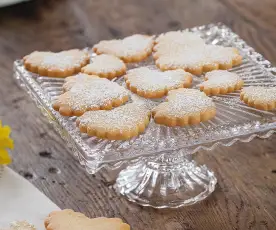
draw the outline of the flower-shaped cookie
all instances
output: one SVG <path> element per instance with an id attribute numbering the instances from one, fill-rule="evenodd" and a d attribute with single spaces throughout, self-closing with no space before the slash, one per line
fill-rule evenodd
<path id="1" fill-rule="evenodd" d="M 200 90 L 205 92 L 204 93 L 207 95 L 212 95 L 225 94 L 230 93 L 236 90 L 240 90 L 242 88 L 243 84 L 243 80 L 235 73 L 226 71 L 227 70 L 215 70 L 210 72 L 206 73 L 205 77 L 205 81 L 203 83 L 199 84 Z"/>
<path id="2" fill-rule="evenodd" d="M 66 209 L 64 210 L 51 212 L 44 222 L 45 228 L 47 230 L 70 230 L 68 229 L 75 230 L 94 230 L 92 229 L 99 230 L 130 230 L 130 226 L 122 221 L 121 219 L 117 218 L 110 218 L 100 217 L 92 219 L 91 219 L 87 217 L 83 214 L 78 212 L 74 212 L 73 210 Z"/>
<path id="3" fill-rule="evenodd" d="M 180 89 L 173 90 L 168 93 L 167 102 L 160 103 L 152 112 L 153 116 L 156 123 L 161 124 L 168 126 L 183 126 L 193 124 L 197 124 L 202 121 L 206 121 L 214 117 L 216 113 L 216 109 L 212 99 L 206 96 L 205 93 L 195 89 L 186 89 L 182 88 Z"/>
<path id="4" fill-rule="evenodd" d="M 250 106 L 262 110 L 272 110 L 276 108 L 276 89 L 275 87 L 271 88 L 263 87 L 257 87 L 252 86 L 244 88 L 243 88 L 240 95 L 241 100 L 243 101 Z"/>
<path id="5" fill-rule="evenodd" d="M 165 45 L 165 47 L 170 45 L 187 46 L 192 46 L 196 45 L 197 46 L 202 44 L 203 45 L 205 44 L 204 40 L 200 38 L 200 36 L 194 33 L 185 31 L 169 31 L 171 32 L 164 33 L 158 36 L 155 40 L 155 45 L 153 49 L 155 51 L 156 51 L 163 48 Z"/>
<path id="6" fill-rule="evenodd" d="M 123 61 L 118 58 L 117 57 L 112 55 L 111 55 L 104 54 L 94 57 L 92 62 L 81 69 L 81 72 L 92 75 L 97 75 L 100 77 L 110 79 L 123 75 L 126 71 L 126 66 Z"/>
<path id="7" fill-rule="evenodd" d="M 65 77 L 73 75 L 81 71 L 81 68 L 89 63 L 89 58 L 88 54 L 84 51 L 76 49 L 71 50 L 58 52 L 59 53 L 48 52 L 44 52 L 36 51 L 24 57 L 23 60 L 25 68 L 29 71 L 43 76 L 56 77 Z"/>
<path id="8" fill-rule="evenodd" d="M 137 34 L 130 36 L 123 39 L 113 40 L 108 40 L 100 41 L 98 44 L 94 45 L 93 50 L 96 54 L 110 54 L 120 58 L 121 59 L 125 62 L 137 62 L 141 61 L 145 59 L 151 54 L 154 43 L 154 40 L 152 36 L 143 35 Z"/>
<path id="9" fill-rule="evenodd" d="M 143 97 L 148 98 L 160 98 L 167 94 L 169 90 L 186 87 L 190 87 L 192 82 L 192 75 L 189 73 L 181 69 L 161 72 L 163 71 L 150 69 L 146 67 L 142 67 L 129 70 L 125 76 L 126 85 L 131 91 Z"/>
<path id="10" fill-rule="evenodd" d="M 57 111 L 64 116 L 81 116 L 85 112 L 91 110 L 101 110 L 99 109 L 107 110 L 119 106 L 128 100 L 129 96 L 127 90 L 117 84 L 106 79 L 102 78 L 91 77 L 89 80 L 82 81 L 80 80 L 75 83 L 68 91 L 60 95 L 57 99 L 53 104 L 53 108 Z"/>
<path id="11" fill-rule="evenodd" d="M 198 75 L 203 74 L 201 73 L 219 69 L 227 69 L 231 68 L 236 65 L 240 64 L 242 62 L 242 58 L 239 54 L 238 50 L 234 48 L 230 47 L 225 47 L 214 45 L 203 45 L 201 44 L 197 46 L 180 47 L 176 47 L 172 52 L 162 52 L 155 56 L 156 61 L 155 62 L 157 66 L 162 70 L 183 69 L 188 72 Z"/>
<path id="12" fill-rule="evenodd" d="M 86 133 L 90 136 L 95 136 L 99 138 L 114 140 L 122 140 L 129 139 L 133 137 L 138 135 L 144 131 L 148 124 L 150 119 L 150 112 L 145 105 L 136 103 L 130 103 L 111 110 L 105 111 L 102 110 L 98 111 L 89 111 L 87 112 L 77 119 L 77 126 L 79 126 L 81 132 Z"/>
<path id="13" fill-rule="evenodd" d="M 88 82 L 95 79 L 95 78 L 99 79 L 99 77 L 95 75 L 90 75 L 82 73 L 80 73 L 78 74 L 73 76 L 67 77 L 64 79 L 64 83 L 62 87 L 64 92 L 69 91 L 74 85 L 78 83 L 82 84 L 86 84 L 86 82 Z"/>

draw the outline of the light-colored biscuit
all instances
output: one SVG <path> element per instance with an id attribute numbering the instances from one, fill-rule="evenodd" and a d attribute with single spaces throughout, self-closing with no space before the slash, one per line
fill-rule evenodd
<path id="1" fill-rule="evenodd" d="M 71 50 L 58 52 L 57 53 L 51 52 L 44 52 L 36 51 L 28 55 L 23 58 L 24 65 L 27 70 L 31 72 L 36 73 L 42 76 L 57 77 L 65 77 L 73 75 L 80 72 L 82 67 L 89 63 L 89 55 L 84 51 L 76 49 Z"/>
<path id="2" fill-rule="evenodd" d="M 116 140 L 122 140 L 129 139 L 133 137 L 138 135 L 144 131 L 148 124 L 150 119 L 150 112 L 145 105 L 137 103 L 130 103 L 108 111 L 91 111 L 87 112 L 77 119 L 77 125 L 80 129 L 81 132 L 86 133 L 90 136 L 95 136 L 99 138 L 105 139 Z"/>
<path id="3" fill-rule="evenodd" d="M 64 116 L 81 116 L 85 112 L 91 110 L 101 110 L 99 109 L 107 110 L 119 106 L 127 101 L 129 97 L 126 89 L 116 83 L 103 78 L 99 78 L 91 77 L 91 80 L 81 81 L 77 81 L 70 89 L 70 90 L 60 95 L 57 99 L 53 104 L 53 108 L 57 111 Z"/>
<path id="4" fill-rule="evenodd" d="M 164 71 L 165 70 L 179 69 L 179 68 L 196 75 L 200 75 L 204 72 L 220 69 L 229 69 L 237 65 L 241 64 L 242 58 L 239 54 L 238 50 L 234 48 L 230 47 L 225 47 L 214 45 L 201 45 L 201 44 L 197 46 L 193 46 L 183 47 L 183 46 L 172 48 L 173 52 L 164 52 L 169 48 L 165 48 L 164 47 L 165 51 L 160 48 L 161 50 L 159 54 L 154 56 L 157 67 Z"/>
<path id="5" fill-rule="evenodd" d="M 59 211 L 55 211 L 49 214 L 49 216 L 45 219 L 44 223 L 46 230 L 102 230 L 130 230 L 130 226 L 122 221 L 121 219 L 117 218 L 112 218 L 100 217 L 92 219 L 91 219 L 87 217 L 83 214 L 69 209 L 64 209 L 66 210 Z"/>
<path id="6" fill-rule="evenodd" d="M 225 94 L 230 93 L 236 90 L 240 90 L 242 87 L 244 82 L 243 81 L 236 73 L 225 71 L 227 70 L 216 70 L 206 73 L 205 77 L 205 81 L 200 84 L 199 85 L 200 90 L 204 92 L 207 95 L 212 95 Z"/>
<path id="7" fill-rule="evenodd" d="M 68 91 L 77 83 L 85 84 L 91 80 L 97 79 L 98 78 L 99 80 L 99 77 L 95 75 L 90 75 L 82 73 L 80 73 L 78 74 L 73 76 L 67 77 L 64 79 L 64 83 L 62 87 L 64 92 Z"/>
<path id="8" fill-rule="evenodd" d="M 125 62 L 137 62 L 141 61 L 145 59 L 151 54 L 154 43 L 154 40 L 152 36 L 143 35 L 137 34 L 130 36 L 123 39 L 113 40 L 108 40 L 100 41 L 98 44 L 94 45 L 93 50 L 96 54 L 110 54 L 115 56 L 121 59 Z"/>
<path id="9" fill-rule="evenodd" d="M 271 88 L 263 87 L 257 87 L 252 86 L 244 88 L 243 88 L 240 95 L 241 100 L 243 101 L 251 107 L 253 107 L 262 110 L 272 110 L 276 108 L 276 87 Z"/>
<path id="10" fill-rule="evenodd" d="M 194 33 L 185 31 L 169 31 L 171 32 L 164 33 L 159 35 L 155 40 L 155 45 L 153 49 L 155 51 L 156 51 L 163 48 L 163 46 L 168 46 L 172 45 L 181 46 L 192 46 L 196 45 L 197 46 L 202 44 L 203 45 L 205 44 L 204 40 L 200 38 L 200 36 Z"/>
<path id="11" fill-rule="evenodd" d="M 125 78 L 126 84 L 129 89 L 140 96 L 147 98 L 160 98 L 167 94 L 171 90 L 184 87 L 186 88 L 191 86 L 192 82 L 192 75 L 189 73 L 181 69 L 168 71 L 163 72 L 155 69 L 150 69 L 146 67 L 142 67 L 138 68 L 132 69 L 127 72 L 124 78 Z"/>
<path id="12" fill-rule="evenodd" d="M 93 58 L 92 62 L 81 69 L 81 72 L 86 73 L 84 74 L 96 75 L 102 78 L 112 79 L 116 77 L 118 77 L 126 73 L 126 66 L 122 60 L 113 55 L 101 54 L 103 55 L 97 55 L 97 56 Z"/>
<path id="13" fill-rule="evenodd" d="M 173 90 L 169 92 L 167 98 L 167 102 L 163 102 L 153 109 L 152 114 L 156 123 L 168 126 L 182 126 L 194 124 L 197 124 L 203 121 L 207 121 L 215 116 L 216 112 L 215 104 L 213 103 L 212 99 L 206 96 L 205 93 L 195 89 L 186 89 L 183 88 L 179 89 Z"/>

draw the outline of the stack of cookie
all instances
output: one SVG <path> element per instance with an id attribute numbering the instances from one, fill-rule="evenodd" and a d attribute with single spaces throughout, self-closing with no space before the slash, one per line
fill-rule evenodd
<path id="1" fill-rule="evenodd" d="M 155 123 L 170 126 L 182 126 L 200 123 L 202 121 L 206 121 L 214 117 L 216 113 L 215 105 L 209 96 L 229 93 L 241 89 L 244 81 L 236 74 L 226 70 L 242 63 L 242 58 L 236 48 L 213 45 L 208 45 L 196 34 L 184 31 L 175 31 L 162 34 L 157 37 L 137 34 L 122 39 L 105 41 L 101 41 L 92 48 L 96 55 L 89 64 L 90 57 L 85 51 L 77 50 L 62 51 L 58 53 L 46 52 L 34 52 L 23 58 L 26 69 L 40 75 L 52 77 L 67 77 L 63 86 L 64 91 L 53 104 L 53 108 L 64 116 L 78 116 L 77 125 L 81 131 L 91 136 L 115 140 L 122 139 L 129 139 L 142 133 L 146 128 L 152 115 Z M 274 109 L 276 105 L 276 94 L 274 89 L 252 88 L 242 90 L 241 99 L 249 105 L 261 109 Z M 145 104 L 131 102 L 129 90 L 143 98 L 151 99 L 162 98 L 167 95 L 165 102 L 162 102 L 151 111 Z M 138 67 L 127 70 L 128 62 L 140 62 L 148 58 L 152 54 L 156 67 L 142 65 Z M 192 86 L 193 75 L 200 75 L 206 72 L 205 80 L 194 89 L 186 89 Z M 126 88 L 116 83 L 113 79 L 124 76 Z M 263 96 L 267 93 L 271 96 Z"/>

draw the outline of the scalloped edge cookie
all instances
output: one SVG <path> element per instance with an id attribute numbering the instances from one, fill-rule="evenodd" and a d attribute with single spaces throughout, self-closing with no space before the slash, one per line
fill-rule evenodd
<path id="1" fill-rule="evenodd" d="M 113 107 L 117 107 L 125 103 L 129 98 L 129 94 L 127 90 L 123 87 L 114 82 L 109 81 L 108 79 L 102 78 L 95 78 L 91 77 L 91 79 L 84 82 L 82 81 L 78 82 L 72 86 L 70 90 L 58 96 L 58 97 L 51 106 L 62 115 L 65 116 L 80 116 L 87 111 L 94 110 L 109 110 L 113 108 Z"/>
<path id="2" fill-rule="evenodd" d="M 73 49 L 65 51 L 57 52 L 51 52 L 35 51 L 28 55 L 23 58 L 23 61 L 25 69 L 31 72 L 38 74 L 42 76 L 55 77 L 61 78 L 73 75 L 80 72 L 82 67 L 89 63 L 89 57 L 88 53 L 82 50 Z"/>
<path id="3" fill-rule="evenodd" d="M 81 69 L 81 72 L 87 74 L 92 75 L 96 75 L 102 78 L 113 79 L 113 78 L 121 76 L 125 74 L 127 68 L 125 64 L 122 60 L 117 57 L 113 55 L 104 54 L 100 54 L 93 58 L 92 63 L 89 64 L 85 66 Z"/>
<path id="4" fill-rule="evenodd" d="M 152 111 L 152 115 L 154 119 L 155 123 L 168 126 L 170 127 L 179 126 L 193 125 L 211 119 L 215 116 L 216 112 L 216 108 L 211 98 L 210 98 L 200 91 L 195 89 L 187 89 L 181 88 L 169 92 L 167 97 L 167 101 L 162 103 L 155 107 Z"/>
<path id="5" fill-rule="evenodd" d="M 243 88 L 240 94 L 240 99 L 248 105 L 248 106 L 253 107 L 260 110 L 266 110 L 264 111 L 274 110 L 276 107 L 276 87 L 272 87 L 270 88 L 266 87 L 252 86 L 248 86 L 250 87 Z"/>
<path id="6" fill-rule="evenodd" d="M 192 82 L 192 75 L 189 73 L 181 69 L 168 71 L 163 72 L 155 69 L 150 69 L 147 67 L 138 67 L 140 68 L 130 69 L 124 77 L 126 84 L 127 88 L 134 93 L 145 98 L 160 98 L 166 95 L 171 90 L 179 88 L 187 88 L 191 86 Z"/>
<path id="7" fill-rule="evenodd" d="M 95 45 L 93 46 L 92 50 L 97 54 L 110 54 L 116 56 L 121 59 L 125 62 L 127 63 L 134 62 L 139 62 L 145 59 L 152 53 L 152 49 L 154 44 L 154 38 L 155 37 L 147 35 L 136 34 L 129 36 L 122 39 L 106 40 L 101 41 Z"/>
<path id="8" fill-rule="evenodd" d="M 244 83 L 242 79 L 235 73 L 224 70 L 216 70 L 206 73 L 205 77 L 205 81 L 198 85 L 201 91 L 202 91 L 207 95 L 214 95 L 225 94 L 233 92 L 241 89 Z"/>
<path id="9" fill-rule="evenodd" d="M 63 209 L 65 210 L 51 212 L 48 216 L 44 221 L 45 229 L 48 230 L 64 230 L 75 229 L 88 230 L 97 229 L 120 230 L 130 230 L 130 226 L 122 221 L 121 219 L 117 218 L 109 218 L 103 217 L 93 218 L 89 218 L 83 214 L 79 212 L 74 212 L 73 210 L 67 209 Z"/>
<path id="10" fill-rule="evenodd" d="M 95 79 L 99 79 L 99 76 L 94 75 L 90 75 L 82 73 L 79 73 L 79 74 L 72 76 L 66 77 L 64 80 L 64 84 L 62 86 L 64 92 L 68 91 L 76 84 L 87 84 L 85 83 Z"/>
<path id="11" fill-rule="evenodd" d="M 86 133 L 90 136 L 95 136 L 102 139 L 117 140 L 125 140 L 137 136 L 144 131 L 149 123 L 151 114 L 145 105 L 140 104 L 136 103 L 130 103 L 108 111 L 89 111 L 85 113 L 77 119 L 76 123 L 82 133 Z"/>

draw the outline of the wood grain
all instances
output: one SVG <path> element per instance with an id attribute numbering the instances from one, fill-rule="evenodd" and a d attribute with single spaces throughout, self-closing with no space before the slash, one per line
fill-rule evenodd
<path id="1" fill-rule="evenodd" d="M 249 143 L 239 143 L 230 148 L 220 147 L 210 153 L 202 152 L 197 155 L 198 160 L 205 163 L 216 172 L 218 180 L 217 190 L 206 200 L 193 206 L 175 210 L 159 211 L 134 205 L 119 196 L 99 178 L 88 175 L 68 150 L 63 141 L 42 116 L 40 112 L 29 98 L 15 83 L 12 77 L 12 62 L 34 50 L 57 50 L 89 46 L 99 40 L 125 36 L 135 33 L 148 33 L 152 34 L 221 21 L 230 27 L 259 52 L 276 65 L 276 48 L 274 44 L 276 39 L 276 20 L 275 1 L 271 0 L 260 1 L 254 0 L 208 0 L 185 1 L 179 0 L 119 0 L 115 1 L 97 0 L 91 1 L 87 0 L 71 1 L 37 0 L 6 8 L 0 9 L 0 96 L 1 100 L 0 116 L 4 123 L 12 126 L 15 143 L 12 167 L 28 179 L 58 205 L 62 208 L 72 208 L 93 217 L 99 216 L 120 217 L 130 224 L 134 230 L 145 229 L 163 229 L 170 230 L 179 229 L 234 230 L 257 229 L 276 229 L 276 157 L 275 136 L 266 140 L 256 139 Z"/>

